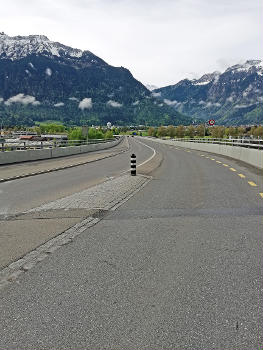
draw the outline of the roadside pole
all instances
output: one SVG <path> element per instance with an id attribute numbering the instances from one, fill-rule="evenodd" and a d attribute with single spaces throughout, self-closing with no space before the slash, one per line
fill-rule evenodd
<path id="1" fill-rule="evenodd" d="M 137 155 L 133 154 L 131 156 L 131 176 L 136 176 L 136 156 Z"/>

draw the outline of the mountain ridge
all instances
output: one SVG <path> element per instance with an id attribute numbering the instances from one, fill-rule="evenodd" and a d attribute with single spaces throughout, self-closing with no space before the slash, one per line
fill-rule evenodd
<path id="1" fill-rule="evenodd" d="M 181 113 L 209 120 L 212 116 L 219 124 L 230 124 L 236 125 L 254 123 L 262 123 L 263 117 L 263 92 L 262 88 L 263 80 L 263 60 L 248 60 L 243 64 L 237 64 L 227 68 L 223 73 L 217 72 L 204 74 L 198 79 L 183 79 L 176 84 L 156 89 L 153 92 L 159 99 Z"/>
<path id="2" fill-rule="evenodd" d="M 89 51 L 74 49 L 59 43 L 50 41 L 46 36 L 36 35 L 11 37 L 1 32 L 0 37 L 0 112 L 6 115 L 11 124 L 16 121 L 23 122 L 26 118 L 29 122 L 55 119 L 66 123 L 79 124 L 87 123 L 98 124 L 105 123 L 109 121 L 115 124 L 149 124 L 153 125 L 191 123 L 191 118 L 184 116 L 167 105 L 157 102 L 148 89 L 140 82 L 134 78 L 129 70 L 123 67 L 113 67 L 100 58 Z"/>

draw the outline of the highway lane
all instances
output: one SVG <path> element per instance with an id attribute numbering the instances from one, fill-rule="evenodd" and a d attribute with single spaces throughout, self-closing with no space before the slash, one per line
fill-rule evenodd
<path id="1" fill-rule="evenodd" d="M 0 214 L 5 215 L 24 211 L 48 202 L 83 190 L 98 183 L 105 181 L 109 177 L 115 176 L 130 168 L 130 153 L 136 153 L 138 163 L 147 160 L 153 153 L 153 151 L 139 143 L 135 143 L 132 137 L 128 138 L 130 145 L 130 149 L 126 152 L 110 158 L 100 160 L 96 162 L 67 169 L 56 172 L 38 175 L 22 179 L 15 180 L 0 184 L 0 193 L 1 197 L 0 206 Z"/>
<path id="2" fill-rule="evenodd" d="M 262 216 L 263 202 L 259 194 L 262 190 L 262 176 L 251 168 L 222 157 L 159 145 L 146 141 L 164 155 L 163 163 L 153 174 L 153 180 L 120 208 L 109 214 L 95 226 L 86 230 L 76 241 L 58 251 L 45 261 L 19 279 L 19 284 L 13 285 L 2 292 L 0 315 L 3 327 L 0 331 L 0 344 L 3 349 L 110 349 L 157 350 L 161 349 L 184 350 L 258 349 L 262 341 L 262 265 L 263 231 Z M 250 180 L 258 186 L 247 184 Z M 240 172 L 247 178 L 239 177 Z"/>

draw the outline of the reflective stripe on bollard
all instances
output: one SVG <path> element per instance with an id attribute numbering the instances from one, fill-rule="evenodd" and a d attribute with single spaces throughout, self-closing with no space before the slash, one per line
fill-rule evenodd
<path id="1" fill-rule="evenodd" d="M 131 156 L 131 176 L 136 176 L 136 156 L 137 155 L 133 154 Z"/>

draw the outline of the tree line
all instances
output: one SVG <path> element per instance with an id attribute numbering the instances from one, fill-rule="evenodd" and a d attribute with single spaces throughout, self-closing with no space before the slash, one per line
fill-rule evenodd
<path id="1" fill-rule="evenodd" d="M 168 127 L 161 126 L 157 128 L 151 127 L 148 128 L 148 135 L 154 137 L 159 137 L 182 138 L 187 137 L 191 138 L 198 137 L 203 137 L 208 136 L 214 138 L 227 138 L 231 136 L 233 138 L 247 136 L 259 137 L 263 137 L 263 125 L 248 127 L 228 127 L 220 126 L 206 127 L 202 124 L 196 126 L 191 125 L 187 126 L 180 125 L 176 127 L 172 125 L 166 126 Z"/>
<path id="2" fill-rule="evenodd" d="M 66 134 L 69 140 L 77 140 L 96 139 L 109 139 L 114 137 L 115 131 L 114 129 L 112 130 L 106 128 L 102 128 L 88 127 L 88 135 L 83 135 L 82 128 L 80 127 L 68 127 L 64 125 L 60 124 L 52 123 L 47 123 L 45 124 L 39 124 L 41 125 L 26 128 L 22 126 L 17 126 L 13 128 L 5 128 L 6 133 L 13 131 L 25 130 L 39 134 L 37 135 L 46 134 Z"/>

